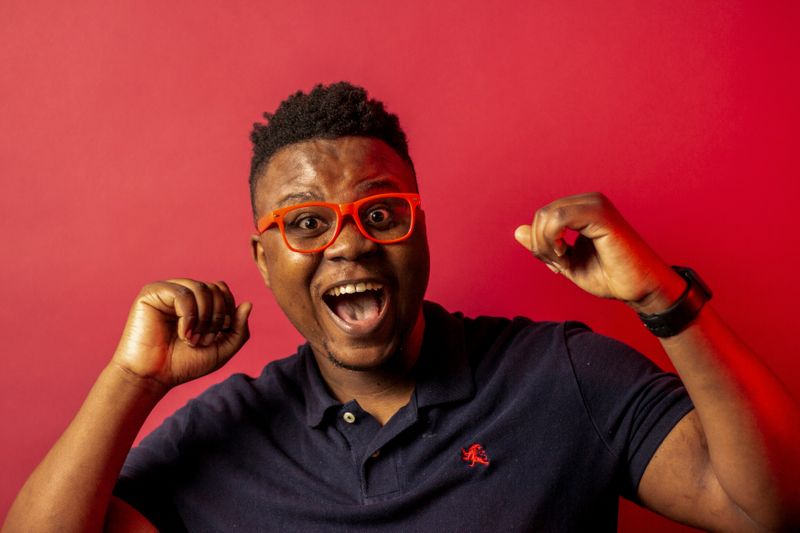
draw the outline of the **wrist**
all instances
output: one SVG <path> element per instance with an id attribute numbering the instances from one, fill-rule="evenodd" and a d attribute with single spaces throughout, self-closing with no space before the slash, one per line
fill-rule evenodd
<path id="1" fill-rule="evenodd" d="M 121 393 L 141 398 L 144 402 L 151 401 L 155 404 L 163 398 L 171 388 L 152 378 L 144 377 L 137 374 L 118 362 L 111 360 L 102 373 L 114 382 L 115 386 Z"/>
<path id="2" fill-rule="evenodd" d="M 645 294 L 645 296 L 636 301 L 626 302 L 631 308 L 639 314 L 649 315 L 664 312 L 677 302 L 687 287 L 687 281 L 672 269 L 668 267 L 664 272 L 660 274 L 658 283 L 655 289 Z"/>
<path id="3" fill-rule="evenodd" d="M 693 269 L 685 267 L 673 266 L 672 269 L 686 281 L 686 287 L 676 301 L 668 308 L 662 311 L 651 313 L 639 313 L 639 317 L 644 325 L 656 336 L 662 338 L 672 337 L 682 332 L 695 320 L 707 301 L 711 298 L 712 294 L 708 287 Z"/>

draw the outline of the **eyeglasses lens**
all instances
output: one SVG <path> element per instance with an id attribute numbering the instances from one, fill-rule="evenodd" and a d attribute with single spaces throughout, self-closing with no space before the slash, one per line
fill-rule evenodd
<path id="1" fill-rule="evenodd" d="M 337 215 L 333 209 L 322 206 L 307 206 L 294 209 L 286 213 L 283 218 L 285 237 L 292 248 L 303 251 L 316 249 L 326 245 L 333 237 L 336 231 Z"/>
<path id="2" fill-rule="evenodd" d="M 379 241 L 390 241 L 404 237 L 409 232 L 411 225 L 411 211 L 412 207 L 408 200 L 401 198 L 389 198 L 376 199 L 361 205 L 358 211 L 359 218 L 364 229 L 370 236 Z"/>
<path id="3" fill-rule="evenodd" d="M 314 250 L 326 246 L 336 233 L 337 215 L 333 209 L 322 206 L 302 206 L 285 213 L 283 219 L 285 236 L 291 247 L 300 251 Z M 369 236 L 379 242 L 392 241 L 407 236 L 411 228 L 413 207 L 406 198 L 379 198 L 361 205 L 358 210 L 359 222 Z"/>

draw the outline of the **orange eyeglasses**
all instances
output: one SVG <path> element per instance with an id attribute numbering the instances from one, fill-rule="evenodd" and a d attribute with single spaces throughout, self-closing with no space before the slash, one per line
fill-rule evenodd
<path id="1" fill-rule="evenodd" d="M 275 224 L 279 227 L 285 243 L 290 250 L 302 253 L 312 253 L 322 251 L 331 245 L 339 235 L 343 226 L 343 216 L 350 215 L 361 234 L 369 240 L 382 244 L 389 244 L 399 242 L 409 238 L 414 229 L 416 209 L 420 204 L 420 196 L 415 193 L 386 193 L 365 197 L 354 202 L 340 204 L 321 202 L 308 202 L 276 209 L 262 217 L 258 221 L 257 228 L 260 235 Z"/>

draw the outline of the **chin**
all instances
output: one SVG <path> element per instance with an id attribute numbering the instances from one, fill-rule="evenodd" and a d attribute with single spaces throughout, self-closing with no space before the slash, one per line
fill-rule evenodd
<path id="1" fill-rule="evenodd" d="M 398 366 L 402 367 L 402 350 L 397 348 L 397 342 L 385 347 L 354 347 L 335 349 L 327 341 L 323 345 L 323 353 L 327 360 L 335 367 L 352 371 L 361 372 L 373 371 L 381 369 L 386 369 Z"/>

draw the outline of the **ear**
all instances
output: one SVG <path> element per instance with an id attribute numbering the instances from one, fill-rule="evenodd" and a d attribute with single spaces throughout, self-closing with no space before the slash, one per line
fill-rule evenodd
<path id="1" fill-rule="evenodd" d="M 269 273 L 268 270 L 265 253 L 263 246 L 260 239 L 260 235 L 254 234 L 250 236 L 251 251 L 251 255 L 264 280 L 266 286 L 270 287 Z"/>

